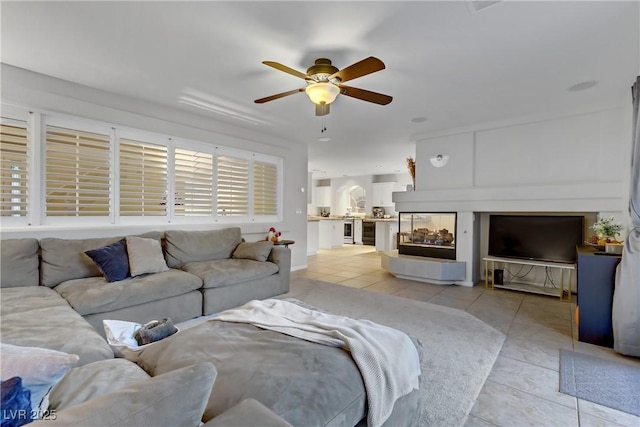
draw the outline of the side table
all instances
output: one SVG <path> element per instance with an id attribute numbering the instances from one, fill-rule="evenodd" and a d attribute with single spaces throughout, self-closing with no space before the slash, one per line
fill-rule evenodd
<path id="1" fill-rule="evenodd" d="M 282 245 L 286 248 L 288 248 L 289 245 L 295 244 L 295 241 L 293 240 L 288 240 L 282 239 L 272 243 L 275 245 Z"/>

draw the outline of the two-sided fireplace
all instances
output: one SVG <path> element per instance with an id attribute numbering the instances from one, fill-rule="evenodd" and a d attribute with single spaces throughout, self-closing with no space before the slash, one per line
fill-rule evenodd
<path id="1" fill-rule="evenodd" d="M 456 260 L 456 212 L 439 213 L 427 212 L 400 212 L 399 218 L 398 254 L 402 254 L 445 259 Z"/>

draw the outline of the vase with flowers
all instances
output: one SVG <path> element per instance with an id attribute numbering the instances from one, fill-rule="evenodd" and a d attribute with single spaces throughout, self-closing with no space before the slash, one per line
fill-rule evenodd
<path id="1" fill-rule="evenodd" d="M 604 218 L 601 217 L 595 222 L 591 228 L 595 232 L 595 236 L 592 236 L 590 242 L 600 245 L 604 245 L 607 243 L 617 243 L 616 237 L 622 230 L 622 225 L 615 222 L 614 217 Z"/>
<path id="2" fill-rule="evenodd" d="M 409 156 L 406 160 L 408 171 L 412 179 L 412 187 L 414 191 L 415 189 L 415 169 L 416 163 L 413 157 Z"/>

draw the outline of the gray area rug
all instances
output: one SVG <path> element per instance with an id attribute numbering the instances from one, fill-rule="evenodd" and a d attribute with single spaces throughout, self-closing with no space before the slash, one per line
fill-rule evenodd
<path id="1" fill-rule="evenodd" d="M 433 304 L 312 280 L 296 280 L 291 282 L 291 292 L 278 298 L 295 298 L 332 313 L 357 318 L 361 318 L 398 329 L 419 339 L 423 345 L 422 372 L 420 380 L 420 399 L 422 407 L 418 426 L 463 426 L 492 368 L 505 339 L 505 335 L 466 312 Z"/>
<path id="2" fill-rule="evenodd" d="M 560 349 L 560 391 L 575 397 L 615 409 L 640 417 L 640 366 L 625 362 L 606 359 L 564 349 Z"/>

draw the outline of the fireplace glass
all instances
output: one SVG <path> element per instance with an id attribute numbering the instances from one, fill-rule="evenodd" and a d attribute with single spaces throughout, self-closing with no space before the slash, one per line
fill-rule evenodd
<path id="1" fill-rule="evenodd" d="M 399 225 L 398 248 L 399 254 L 411 255 L 456 260 L 455 240 L 456 232 L 456 213 L 401 212 L 399 215 Z"/>

